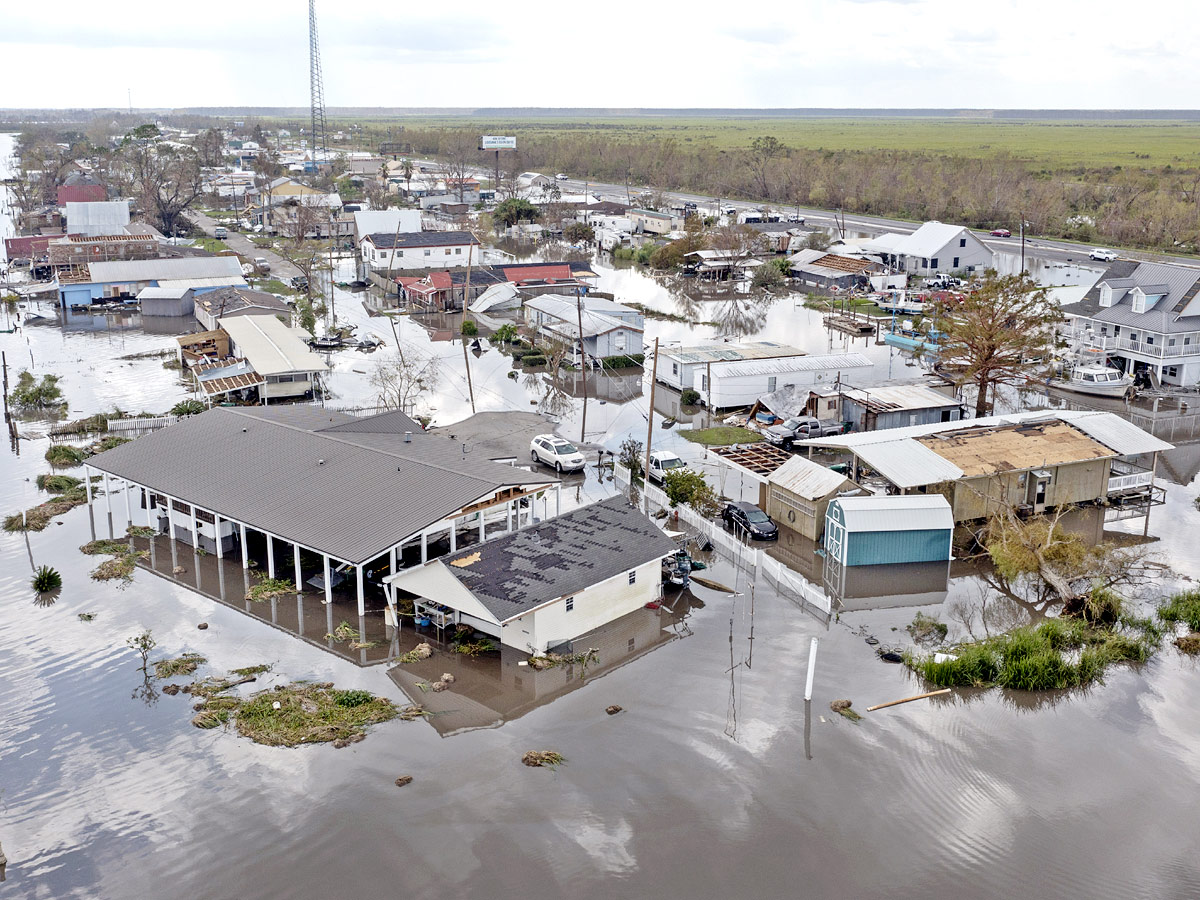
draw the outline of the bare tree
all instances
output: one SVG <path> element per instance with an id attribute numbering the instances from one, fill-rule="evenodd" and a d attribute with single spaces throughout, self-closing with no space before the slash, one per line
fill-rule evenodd
<path id="1" fill-rule="evenodd" d="M 131 141 L 125 145 L 123 154 L 130 171 L 135 195 L 144 214 L 153 220 L 166 235 L 174 234 L 180 217 L 201 194 L 203 185 L 199 156 L 193 148 L 178 148 L 165 145 Z"/>
<path id="2" fill-rule="evenodd" d="M 424 357 L 410 348 L 405 347 L 397 337 L 397 355 L 379 360 L 370 379 L 370 384 L 378 390 L 377 398 L 379 405 L 387 409 L 398 409 L 407 413 L 411 412 L 418 397 L 423 393 L 433 392 L 440 378 L 439 361 L 436 356 Z"/>
<path id="3" fill-rule="evenodd" d="M 764 199 L 768 199 L 772 196 L 770 180 L 771 169 L 773 160 L 785 153 L 787 149 L 778 139 L 772 136 L 762 136 L 753 139 L 747 156 L 747 165 L 753 176 L 759 195 Z"/>

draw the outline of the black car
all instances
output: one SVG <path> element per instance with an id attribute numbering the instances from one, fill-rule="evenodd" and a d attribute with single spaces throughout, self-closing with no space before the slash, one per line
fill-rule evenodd
<path id="1" fill-rule="evenodd" d="M 756 506 L 748 502 L 734 502 L 727 505 L 722 514 L 724 524 L 739 534 L 745 533 L 755 540 L 778 540 L 778 529 L 770 517 Z"/>

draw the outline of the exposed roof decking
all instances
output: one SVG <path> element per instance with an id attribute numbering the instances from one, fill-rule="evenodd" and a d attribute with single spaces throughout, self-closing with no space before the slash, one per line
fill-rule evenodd
<path id="1" fill-rule="evenodd" d="M 917 442 L 959 468 L 967 478 L 1099 459 L 1112 458 L 1114 451 L 1098 443 L 1080 431 L 1061 421 L 1041 421 L 996 428 L 951 432 L 919 438 Z"/>
<path id="2" fill-rule="evenodd" d="M 758 342 L 717 343 L 679 347 L 662 347 L 659 352 L 662 357 L 686 364 L 740 360 L 803 356 L 805 351 L 783 344 L 767 341 Z"/>

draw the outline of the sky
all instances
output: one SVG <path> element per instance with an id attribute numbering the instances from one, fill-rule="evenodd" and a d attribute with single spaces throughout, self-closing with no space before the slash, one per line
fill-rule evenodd
<path id="1" fill-rule="evenodd" d="M 1128 4 L 1097 0 L 836 0 L 655 3 L 609 0 L 603 3 L 513 2 L 400 3 L 395 0 L 317 1 L 326 106 L 455 107 L 637 107 L 1200 108 L 1193 51 L 1200 38 L 1200 20 L 1190 3 L 1148 0 L 1134 16 Z M 252 0 L 239 4 L 200 5 L 143 0 L 57 0 L 52 16 L 35 4 L 5 4 L 0 31 L 0 57 L 8 73 L 37 73 L 2 85 L 0 107 L 125 107 L 132 98 L 133 107 L 302 106 L 309 104 L 307 6 L 304 0 Z"/>

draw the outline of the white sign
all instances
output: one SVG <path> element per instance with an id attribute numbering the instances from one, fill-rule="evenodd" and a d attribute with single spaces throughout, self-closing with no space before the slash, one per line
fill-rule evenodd
<path id="1" fill-rule="evenodd" d="M 491 150 L 516 149 L 516 140 L 515 136 L 505 136 L 481 135 L 480 149 L 485 150 Z"/>

